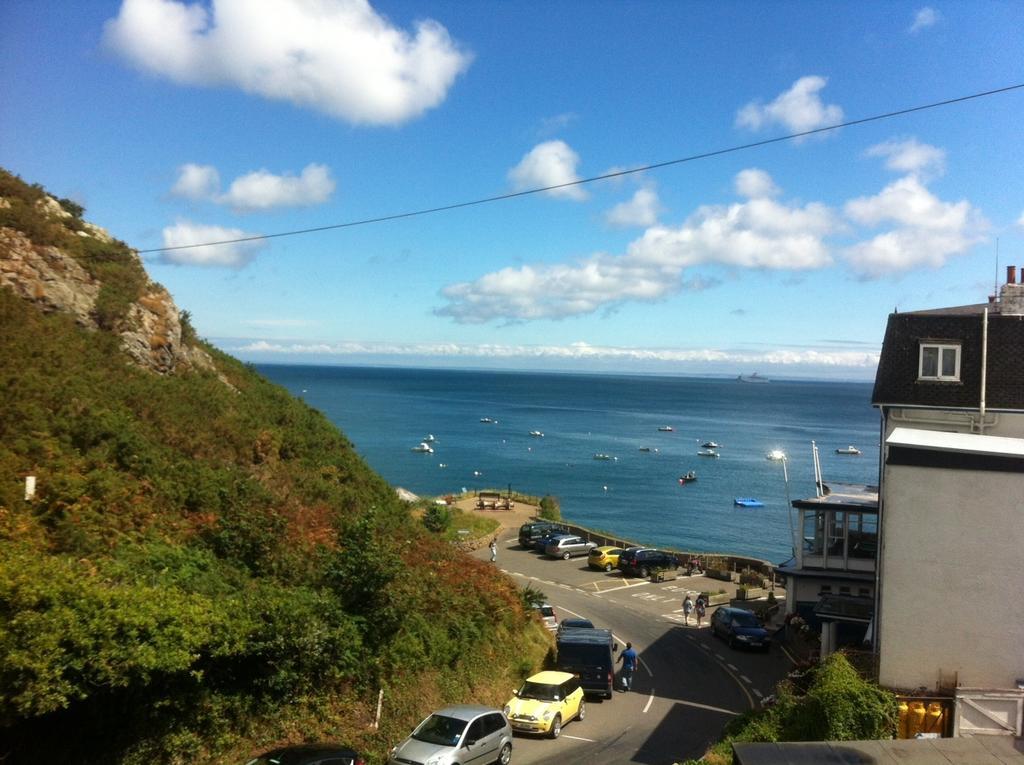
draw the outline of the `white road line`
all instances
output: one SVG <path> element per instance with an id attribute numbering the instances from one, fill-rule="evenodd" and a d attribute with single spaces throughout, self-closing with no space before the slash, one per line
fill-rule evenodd
<path id="1" fill-rule="evenodd" d="M 564 738 L 593 743 L 595 743 L 595 740 L 581 737 L 577 737 L 572 735 L 562 733 L 560 737 Z"/>
<path id="2" fill-rule="evenodd" d="M 653 702 L 654 698 L 654 690 L 652 687 L 650 695 L 646 704 L 642 712 L 642 713 L 646 714 L 650 708 Z"/>
<path id="3" fill-rule="evenodd" d="M 752 685 L 752 680 L 746 676 L 744 675 L 740 675 L 741 679 L 745 682 Z"/>
<path id="4" fill-rule="evenodd" d="M 603 590 L 602 589 L 602 593 L 614 592 L 619 590 L 632 588 L 649 585 L 651 583 L 648 581 L 642 581 L 635 584 L 629 584 Z"/>
<path id="5" fill-rule="evenodd" d="M 684 700 L 676 700 L 674 703 L 717 712 L 733 716 L 737 716 L 742 713 L 726 709 Z"/>
<path id="6" fill-rule="evenodd" d="M 702 643 L 700 647 L 705 650 L 710 652 L 712 650 L 710 646 L 703 644 Z"/>
<path id="7" fill-rule="evenodd" d="M 726 658 L 721 654 L 716 652 L 714 655 L 720 660 L 723 662 L 726 662 Z"/>
<path id="8" fill-rule="evenodd" d="M 739 671 L 738 667 L 730 663 L 726 663 L 728 667 L 735 672 L 739 672 Z"/>
<path id="9" fill-rule="evenodd" d="M 751 689 L 754 694 L 760 699 L 763 699 L 763 695 L 759 690 L 755 689 Z"/>

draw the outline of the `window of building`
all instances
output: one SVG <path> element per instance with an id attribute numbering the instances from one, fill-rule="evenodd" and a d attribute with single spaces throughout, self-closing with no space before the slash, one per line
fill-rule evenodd
<path id="1" fill-rule="evenodd" d="M 815 556 L 820 556 L 824 554 L 825 542 L 825 512 L 809 510 L 804 512 L 803 523 L 803 533 L 804 555 Z"/>
<path id="2" fill-rule="evenodd" d="M 848 518 L 849 528 L 848 538 L 849 544 L 849 558 L 875 559 L 877 555 L 877 515 L 870 513 L 850 513 Z"/>
<path id="3" fill-rule="evenodd" d="M 919 379 L 926 380 L 943 380 L 960 381 L 960 344 L 949 344 L 922 342 L 920 346 Z"/>

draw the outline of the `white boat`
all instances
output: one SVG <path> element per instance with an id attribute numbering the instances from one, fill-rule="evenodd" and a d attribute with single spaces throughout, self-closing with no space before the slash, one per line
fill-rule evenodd
<path id="1" fill-rule="evenodd" d="M 536 430 L 529 431 L 529 435 L 533 437 L 544 437 L 544 433 L 540 431 Z"/>
<path id="2" fill-rule="evenodd" d="M 720 448 L 720 445 L 713 441 L 707 441 L 702 444 L 702 448 L 711 449 L 715 449 Z"/>
<path id="3" fill-rule="evenodd" d="M 496 423 L 497 421 L 489 417 L 484 417 L 479 420 L 481 423 L 492 424 Z"/>
<path id="4" fill-rule="evenodd" d="M 416 446 L 411 448 L 411 451 L 421 453 L 433 453 L 433 449 L 428 443 L 424 441 Z"/>
<path id="5" fill-rule="evenodd" d="M 436 439 L 433 434 L 427 434 L 423 439 L 424 444 L 425 443 L 433 443 L 437 440 Z"/>
<path id="6" fill-rule="evenodd" d="M 669 426 L 665 425 L 667 426 L 661 426 L 656 429 L 660 432 L 673 432 L 674 430 L 673 426 Z"/>
<path id="7" fill-rule="evenodd" d="M 786 455 L 782 450 L 776 449 L 766 453 L 766 459 L 772 461 L 781 461 L 786 459 Z"/>
<path id="8" fill-rule="evenodd" d="M 835 451 L 836 454 L 851 455 L 860 455 L 861 451 L 853 445 L 850 445 L 845 448 L 837 448 Z"/>
<path id="9" fill-rule="evenodd" d="M 592 458 L 596 460 L 607 461 L 615 460 L 618 459 L 614 457 L 605 453 L 595 453 Z"/>
<path id="10" fill-rule="evenodd" d="M 719 453 L 711 449 L 703 450 L 697 452 L 697 456 L 716 458 L 720 457 Z"/>

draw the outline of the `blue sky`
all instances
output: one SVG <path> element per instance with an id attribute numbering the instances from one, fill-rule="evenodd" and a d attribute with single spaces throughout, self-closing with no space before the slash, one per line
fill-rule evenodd
<path id="1" fill-rule="evenodd" d="M 912 3 L 608 2 L 343 2 L 332 0 L 57 2 L 9 0 L 0 7 L 0 165 L 86 207 L 88 218 L 139 250 L 338 224 L 563 183 L 1024 82 L 1024 4 L 1017 2 Z M 888 312 L 983 302 L 994 287 L 997 238 L 1001 264 L 1024 264 L 1024 89 L 816 136 L 550 192 L 425 216 L 239 245 L 144 253 L 148 270 L 192 316 L 200 334 L 245 360 L 396 364 L 706 374 L 872 378 Z"/>

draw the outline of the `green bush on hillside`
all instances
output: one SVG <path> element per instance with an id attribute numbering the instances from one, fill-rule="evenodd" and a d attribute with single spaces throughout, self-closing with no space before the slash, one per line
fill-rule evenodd
<path id="1" fill-rule="evenodd" d="M 561 520 L 560 504 L 557 498 L 550 495 L 546 495 L 541 498 L 539 506 L 540 508 L 539 516 L 543 519 L 553 521 L 557 521 Z"/>

